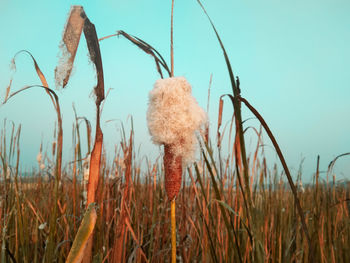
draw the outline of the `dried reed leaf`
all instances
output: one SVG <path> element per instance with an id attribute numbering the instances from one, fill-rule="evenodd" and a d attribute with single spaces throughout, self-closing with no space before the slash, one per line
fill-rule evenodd
<path id="1" fill-rule="evenodd" d="M 102 60 L 96 30 L 94 24 L 93 25 L 87 17 L 85 18 L 84 27 L 84 33 L 86 40 L 90 56 L 91 61 L 94 63 L 97 74 L 97 84 L 94 90 L 96 97 L 96 105 L 100 106 L 100 104 L 104 99 L 104 78 L 103 73 Z"/>
<path id="2" fill-rule="evenodd" d="M 18 55 L 22 53 L 26 53 L 27 54 L 32 58 L 34 65 L 35 69 L 40 80 L 41 80 L 42 86 L 47 87 L 48 87 L 48 84 L 44 75 L 40 69 L 40 66 L 39 68 L 38 64 L 33 56 L 29 51 L 25 50 L 19 50 L 15 55 L 12 61 L 13 61 L 12 64 L 15 65 L 15 60 L 17 56 Z"/>
<path id="3" fill-rule="evenodd" d="M 48 84 L 46 79 L 44 75 L 40 69 L 36 61 L 32 55 L 33 54 L 31 54 L 28 52 L 31 57 L 32 58 L 34 63 L 35 69 L 39 78 L 40 78 L 42 85 L 43 86 L 47 88 L 48 88 Z"/>
<path id="4" fill-rule="evenodd" d="M 55 72 L 56 84 L 64 87 L 67 85 L 71 72 L 82 32 L 84 31 L 85 38 L 87 43 L 91 61 L 94 63 L 97 74 L 97 84 L 94 90 L 96 97 L 96 104 L 99 105 L 104 99 L 104 80 L 102 62 L 96 30 L 94 24 L 92 24 L 86 15 L 82 6 L 73 6 L 70 13 L 64 32 L 63 41 L 61 63 L 56 67 Z"/>
<path id="5" fill-rule="evenodd" d="M 215 33 L 220 45 L 223 52 L 226 64 L 228 69 L 232 87 L 233 92 L 234 96 L 236 96 L 240 93 L 235 81 L 235 78 L 233 72 L 232 67 L 225 49 L 220 37 L 213 22 L 209 16 L 206 10 L 202 4 L 200 0 L 197 0 L 203 11 L 207 17 Z"/>
<path id="6" fill-rule="evenodd" d="M 155 60 L 156 65 L 158 73 L 160 74 L 161 78 L 163 78 L 162 70 L 161 69 L 161 65 L 168 73 L 169 77 L 171 76 L 171 72 L 164 59 L 160 54 L 159 52 L 146 42 L 135 36 L 130 35 L 125 32 L 121 30 L 117 32 L 117 36 L 121 35 L 127 39 L 138 47 L 146 53 L 152 56 Z"/>
<path id="7" fill-rule="evenodd" d="M 223 100 L 221 95 L 219 102 L 219 105 L 218 120 L 217 132 L 218 144 L 217 146 L 220 147 L 221 138 L 220 129 L 220 128 L 222 124 L 222 117 L 224 101 Z"/>
<path id="8" fill-rule="evenodd" d="M 30 86 L 26 86 L 21 89 L 16 91 L 12 93 L 8 96 L 6 101 L 3 102 L 4 105 L 10 98 L 11 98 L 19 93 L 28 89 L 38 87 L 36 88 L 41 88 L 45 89 L 49 94 L 50 92 L 50 96 L 51 94 L 55 100 L 58 101 L 58 97 L 56 93 L 51 89 L 40 85 L 32 85 Z"/>
<path id="9" fill-rule="evenodd" d="M 74 61 L 79 43 L 84 24 L 85 14 L 82 6 L 72 6 L 69 17 L 66 24 L 63 35 L 62 43 L 60 46 L 62 52 L 59 63 L 55 70 L 56 85 L 64 88 L 67 84 L 72 70 Z"/>
<path id="10" fill-rule="evenodd" d="M 26 50 L 22 50 L 18 52 L 17 52 L 12 60 L 14 65 L 15 65 L 15 59 L 19 54 L 24 53 L 28 54 L 31 58 L 34 64 L 35 69 L 38 76 L 41 82 L 43 87 L 47 88 L 49 87 L 46 79 L 33 55 L 28 51 Z M 55 99 L 52 96 L 52 92 L 51 92 L 48 90 L 46 90 L 47 94 L 49 95 L 56 110 L 57 112 L 57 108 L 58 106 Z"/>
<path id="11" fill-rule="evenodd" d="M 85 121 L 87 132 L 86 130 L 87 138 L 87 142 L 88 150 L 86 156 L 87 157 L 91 152 L 91 130 L 92 130 L 90 121 L 85 117 L 79 117 L 76 119 L 81 119 Z"/>
<path id="12" fill-rule="evenodd" d="M 97 216 L 95 208 L 96 203 L 91 203 L 88 207 L 86 211 L 83 219 L 76 236 L 66 261 L 66 263 L 79 263 L 82 261 L 87 243 L 89 239 L 93 232 L 95 225 Z"/>
<path id="13" fill-rule="evenodd" d="M 6 90 L 4 101 L 5 102 L 6 102 L 9 96 L 11 88 L 12 83 L 12 79 L 11 79 L 9 84 Z"/>
<path id="14" fill-rule="evenodd" d="M 346 153 L 344 153 L 339 155 L 332 160 L 329 164 L 328 166 L 327 173 L 328 173 L 333 169 L 334 165 L 338 158 L 345 156 L 350 155 L 350 152 Z"/>

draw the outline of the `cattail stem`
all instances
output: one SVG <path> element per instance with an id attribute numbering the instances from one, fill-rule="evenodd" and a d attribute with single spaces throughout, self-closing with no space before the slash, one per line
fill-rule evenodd
<path id="1" fill-rule="evenodd" d="M 172 0 L 171 15 L 171 42 L 170 40 L 171 48 L 171 77 L 175 76 L 174 75 L 174 57 L 173 40 L 173 16 L 174 4 L 174 0 Z"/>
<path id="2" fill-rule="evenodd" d="M 182 170 L 182 160 L 181 156 L 175 156 L 172 150 L 173 145 L 169 145 L 165 144 L 164 147 L 164 155 L 165 177 L 165 186 L 167 195 L 169 200 L 171 200 L 171 262 L 176 263 L 176 220 L 175 213 L 176 201 L 176 197 L 179 191 L 181 186 Z"/>
<path id="3" fill-rule="evenodd" d="M 171 260 L 172 263 L 176 263 L 176 219 L 175 214 L 176 208 L 176 204 L 175 197 L 171 202 L 171 249 L 172 247 L 171 252 L 172 257 Z"/>

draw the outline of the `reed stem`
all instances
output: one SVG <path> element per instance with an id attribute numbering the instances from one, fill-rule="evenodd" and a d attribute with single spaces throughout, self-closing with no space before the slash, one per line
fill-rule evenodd
<path id="1" fill-rule="evenodd" d="M 172 257 L 171 261 L 172 263 L 176 263 L 176 219 L 175 215 L 176 209 L 176 202 L 174 197 L 171 202 L 171 257 Z M 172 0 L 171 15 L 171 64 L 171 77 L 174 77 L 174 58 L 173 39 L 173 18 L 174 4 L 174 0 Z"/>
<path id="2" fill-rule="evenodd" d="M 171 46 L 170 48 L 171 48 L 171 77 L 174 77 L 174 57 L 173 40 L 173 18 L 174 4 L 174 0 L 172 0 L 171 15 L 171 38 L 170 42 Z"/>
<path id="3" fill-rule="evenodd" d="M 171 257 L 171 261 L 172 263 L 176 263 L 176 219 L 175 214 L 176 208 L 176 204 L 175 197 L 171 202 L 171 246 L 172 250 Z"/>

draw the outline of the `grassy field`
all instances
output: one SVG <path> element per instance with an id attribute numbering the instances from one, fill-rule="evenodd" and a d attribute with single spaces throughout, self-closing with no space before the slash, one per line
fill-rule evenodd
<path id="1" fill-rule="evenodd" d="M 202 159 L 193 166 L 187 169 L 177 201 L 177 257 L 179 262 L 308 262 L 310 250 L 296 208 L 295 199 L 285 179 L 285 175 L 277 170 L 266 167 L 266 160 L 262 157 L 248 159 L 252 206 L 248 210 L 245 202 L 246 194 L 239 185 L 239 172 L 243 168 L 236 169 L 232 156 L 213 160 L 210 148 L 202 147 Z M 49 238 L 50 220 L 57 200 L 58 210 L 54 219 L 57 224 L 53 238 L 54 246 L 54 262 L 65 262 L 86 208 L 86 185 L 83 176 L 88 164 L 88 159 L 78 159 L 80 149 L 78 141 L 75 154 L 76 158 L 63 171 L 56 198 L 54 177 L 47 178 L 47 174 L 54 174 L 55 166 L 47 158 L 45 162 L 39 157 L 43 170 L 33 171 L 32 178 L 18 176 L 16 161 L 18 133 L 13 133 L 13 137 L 7 140 L 10 147 L 5 148 L 3 132 L 1 147 L 2 168 L 1 173 L 1 187 L 0 220 L 2 232 L 0 242 L 1 248 L 1 262 L 42 262 L 47 252 L 47 243 Z M 141 160 L 136 159 L 131 137 L 121 141 L 113 163 L 107 163 L 105 156 L 102 156 L 101 176 L 97 191 L 97 218 L 93 239 L 92 254 L 95 262 L 114 262 L 120 255 L 124 262 L 170 262 L 170 210 L 164 187 L 164 169 L 161 161 L 149 163 L 147 169 L 141 169 Z M 318 181 L 318 175 L 316 170 L 314 185 L 302 186 L 298 184 L 298 195 L 311 239 L 311 247 L 315 262 L 349 262 L 350 232 L 349 205 L 350 192 L 347 184 L 335 184 L 331 173 L 329 182 Z M 54 161 L 56 155 L 48 154 Z M 121 240 L 122 244 L 121 249 L 117 246 Z"/>

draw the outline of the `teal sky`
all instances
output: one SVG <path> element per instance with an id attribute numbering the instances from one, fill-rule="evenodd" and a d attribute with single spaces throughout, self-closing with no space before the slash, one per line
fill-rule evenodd
<path id="1" fill-rule="evenodd" d="M 303 159 L 303 175 L 305 180 L 310 179 L 315 169 L 317 155 L 321 155 L 321 170 L 325 170 L 330 161 L 338 155 L 350 151 L 350 81 L 350 2 L 346 0 L 243 1 L 235 0 L 207 0 L 202 1 L 215 24 L 229 55 L 235 74 L 240 77 L 242 94 L 263 116 L 277 139 L 294 175 Z M 170 15 L 171 1 L 157 0 L 143 1 L 139 0 L 119 1 L 40 1 L 0 0 L 0 95 L 2 99 L 11 76 L 10 62 L 16 52 L 25 49 L 32 53 L 46 77 L 51 88 L 55 88 L 54 71 L 58 61 L 59 45 L 67 16 L 72 4 L 83 5 L 86 13 L 97 29 L 98 37 L 109 35 L 120 29 L 139 37 L 152 45 L 169 61 L 170 45 Z M 151 144 L 146 124 L 147 95 L 154 83 L 159 77 L 155 69 L 153 59 L 122 38 L 113 38 L 100 42 L 104 70 L 106 91 L 112 89 L 105 103 L 102 118 L 102 127 L 105 134 L 105 143 L 112 159 L 113 146 L 120 141 L 119 121 L 105 122 L 114 119 L 122 120 L 128 129 L 127 115 L 134 115 L 136 143 L 141 146 L 140 156 L 147 155 L 154 157 L 159 154 L 159 149 Z M 213 76 L 209 114 L 213 139 L 216 132 L 219 95 L 231 92 L 230 82 L 221 49 L 207 19 L 196 1 L 175 0 L 174 22 L 175 74 L 185 76 L 193 86 L 193 94 L 204 109 L 207 104 L 207 91 L 211 73 Z M 55 121 L 55 113 L 46 94 L 41 90 L 32 90 L 19 95 L 0 108 L 0 121 L 6 118 L 22 125 L 21 144 L 21 163 L 23 168 L 35 165 L 40 142 L 44 141 L 44 149 L 50 149 Z M 67 159 L 71 158 L 73 150 L 71 139 L 73 116 L 72 103 L 74 102 L 79 116 L 85 116 L 94 123 L 95 117 L 94 99 L 89 96 L 96 82 L 92 65 L 88 60 L 85 40 L 82 36 L 72 76 L 66 89 L 57 91 L 61 104 L 64 126 L 64 154 Z M 12 86 L 13 91 L 27 85 L 40 84 L 29 56 L 22 54 L 16 58 L 17 69 Z M 336 164 L 337 179 L 349 178 L 350 158 L 345 157 Z M 247 134 L 247 143 L 252 150 L 255 143 L 253 132 Z M 229 121 L 232 110 L 227 100 L 225 107 L 225 120 Z M 264 149 L 274 163 L 276 156 L 270 146 Z M 258 120 L 248 120 L 247 125 L 259 128 Z M 264 141 L 266 145 L 272 145 L 265 134 Z M 244 118 L 250 118 L 251 114 L 244 110 Z"/>

